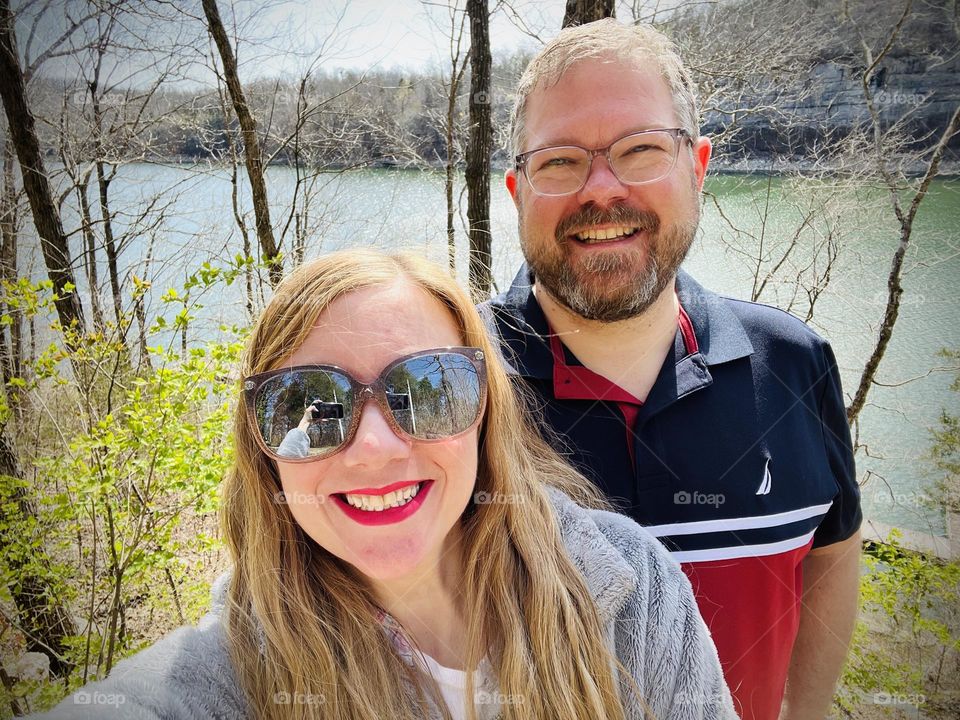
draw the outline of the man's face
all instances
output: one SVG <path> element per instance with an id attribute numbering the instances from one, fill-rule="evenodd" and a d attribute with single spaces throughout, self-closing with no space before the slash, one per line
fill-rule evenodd
<path id="1" fill-rule="evenodd" d="M 699 219 L 699 196 L 710 154 L 710 140 L 701 138 L 690 152 L 689 142 L 682 139 L 677 164 L 669 176 L 645 185 L 625 185 L 613 173 L 604 156 L 595 157 L 586 185 L 576 193 L 552 198 L 535 194 L 526 179 L 509 170 L 505 181 L 518 209 L 521 246 L 539 288 L 582 317 L 609 323 L 641 314 L 672 281 L 692 242 Z M 571 66 L 556 84 L 536 89 L 527 100 L 525 151 L 556 145 L 578 145 L 589 149 L 604 147 L 625 135 L 642 130 L 679 127 L 669 88 L 657 72 L 626 64 L 589 59 Z"/>

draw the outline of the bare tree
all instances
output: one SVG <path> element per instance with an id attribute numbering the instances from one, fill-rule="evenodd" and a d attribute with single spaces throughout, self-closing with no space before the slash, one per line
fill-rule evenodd
<path id="1" fill-rule="evenodd" d="M 47 270 L 57 295 L 55 304 L 60 322 L 64 329 L 73 328 L 81 333 L 87 329 L 79 297 L 75 291 L 76 284 L 67 240 L 45 169 L 36 130 L 36 120 L 26 99 L 26 86 L 21 68 L 14 30 L 14 20 L 8 0 L 0 0 L 0 95 L 3 101 L 10 137 L 20 164 L 23 185 L 31 206 L 34 223 L 38 233 Z"/>
<path id="2" fill-rule="evenodd" d="M 2 188 L 0 188 L 0 281 L 15 282 L 18 272 L 18 237 L 20 230 L 20 192 L 16 185 L 14 175 L 14 167 L 16 160 L 12 145 L 8 138 L 4 140 L 2 154 Z M 16 308 L 8 307 L 6 303 L 0 303 L 0 314 L 10 316 L 9 325 L 4 325 L 0 330 L 0 355 L 3 387 L 13 378 L 20 376 L 23 357 L 23 351 L 21 335 L 22 321 Z"/>
<path id="3" fill-rule="evenodd" d="M 852 400 L 847 409 L 848 422 L 855 424 L 863 408 L 870 390 L 876 381 L 877 372 L 893 334 L 898 317 L 904 290 L 902 284 L 904 260 L 912 239 L 917 212 L 938 172 L 949 143 L 960 131 L 960 104 L 956 105 L 948 121 L 933 144 L 917 148 L 915 143 L 908 143 L 904 136 L 903 122 L 896 122 L 891 126 L 884 122 L 878 107 L 875 77 L 895 46 L 914 10 L 912 0 L 907 0 L 893 26 L 871 36 L 865 29 L 865 19 L 873 14 L 865 7 L 852 7 L 849 2 L 843 2 L 843 16 L 857 34 L 860 45 L 862 63 L 859 80 L 869 117 L 867 150 L 877 175 L 889 193 L 890 203 L 899 228 L 898 244 L 892 256 L 887 281 L 887 296 L 883 316 L 874 346 L 861 374 Z M 908 178 L 905 155 L 912 161 L 923 159 L 923 170 L 918 179 Z M 954 46 L 953 53 L 957 53 L 959 46 Z M 954 19 L 954 33 L 957 27 Z"/>
<path id="4" fill-rule="evenodd" d="M 125 207 L 118 213 L 114 207 L 112 187 L 122 166 L 147 159 L 151 149 L 150 133 L 168 116 L 180 110 L 156 101 L 161 88 L 178 74 L 184 59 L 172 48 L 165 48 L 157 37 L 148 49 L 140 29 L 155 22 L 169 22 L 172 18 L 158 15 L 148 6 L 131 3 L 107 7 L 93 18 L 88 31 L 79 34 L 79 43 L 67 45 L 73 50 L 70 64 L 77 73 L 75 82 L 65 86 L 56 135 L 57 149 L 72 189 L 60 195 L 63 203 L 72 192 L 76 199 L 84 248 L 82 255 L 89 286 L 95 328 L 106 330 L 101 305 L 97 255 L 101 248 L 105 255 L 115 333 L 121 347 L 126 347 L 129 327 L 136 321 L 140 327 L 140 364 L 150 365 L 143 339 L 145 328 L 141 294 L 133 293 L 133 313 L 124 308 L 124 285 L 130 280 L 121 276 L 121 256 L 130 244 L 147 236 L 162 224 L 168 204 L 157 194 L 137 208 Z M 92 183 L 96 195 L 93 204 L 88 196 Z"/>
<path id="5" fill-rule="evenodd" d="M 247 173 L 251 185 L 257 234 L 264 261 L 268 264 L 271 285 L 276 286 L 282 277 L 283 269 L 271 222 L 265 179 L 256 122 L 251 113 L 239 78 L 237 63 L 215 0 L 203 0 L 202 4 L 209 31 L 217 46 L 222 63 L 224 76 L 242 132 Z"/>
<path id="6" fill-rule="evenodd" d="M 471 31 L 471 84 L 469 106 L 469 142 L 467 151 L 465 179 L 468 194 L 469 248 L 469 285 L 474 298 L 478 301 L 488 297 L 491 286 L 491 243 L 489 210 L 490 204 L 490 159 L 492 139 L 491 105 L 492 101 L 491 82 L 491 56 L 489 36 L 489 14 L 486 0 L 468 0 L 467 7 Z"/>
<path id="7" fill-rule="evenodd" d="M 568 27 L 584 24 L 609 17 L 615 17 L 615 0 L 567 0 L 562 27 Z"/>
<path id="8" fill-rule="evenodd" d="M 50 579 L 37 569 L 46 566 L 45 555 L 41 550 L 37 550 L 33 558 L 15 554 L 6 559 L 16 580 L 9 589 L 15 603 L 19 628 L 24 634 L 28 651 L 41 652 L 49 658 L 51 672 L 58 677 L 66 676 L 74 666 L 65 659 L 69 639 L 76 634 L 76 628 L 61 598 L 49 598 Z M 10 496 L 3 498 L 4 502 L 9 502 L 22 517 L 37 518 L 36 502 L 24 477 L 16 455 L 5 434 L 0 431 L 0 474 L 16 480 L 16 488 Z M 5 522 L 0 529 L 0 547 L 6 548 L 12 546 L 11 538 L 3 536 L 8 533 Z"/>
<path id="9" fill-rule="evenodd" d="M 446 94 L 446 107 L 442 119 L 445 141 L 445 186 L 448 263 L 451 273 L 455 273 L 456 265 L 455 222 L 457 211 L 454 195 L 458 154 L 458 100 L 462 81 L 470 55 L 468 50 L 464 51 L 464 31 L 468 13 L 456 3 L 444 6 L 448 10 L 449 26 L 449 77 L 445 80 L 441 72 L 441 81 Z"/>

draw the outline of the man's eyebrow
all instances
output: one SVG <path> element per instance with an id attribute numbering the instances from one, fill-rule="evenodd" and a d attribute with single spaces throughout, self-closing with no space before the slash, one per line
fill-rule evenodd
<path id="1" fill-rule="evenodd" d="M 565 146 L 573 146 L 587 148 L 583 143 L 568 136 L 561 136 L 560 138 L 542 142 L 524 151 L 526 153 L 542 149 Z M 645 124 L 626 131 L 614 138 L 611 143 L 630 135 L 651 130 L 657 130 L 670 129 L 671 126 L 658 124 Z"/>

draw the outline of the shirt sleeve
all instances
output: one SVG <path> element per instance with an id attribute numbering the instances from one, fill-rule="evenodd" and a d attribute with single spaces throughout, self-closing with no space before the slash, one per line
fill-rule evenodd
<path id="1" fill-rule="evenodd" d="M 821 547 L 845 540 L 860 528 L 862 513 L 851 439 L 839 372 L 834 354 L 829 344 L 824 342 L 822 346 L 822 356 L 825 364 L 824 375 L 824 385 L 819 402 L 819 409 L 824 448 L 830 469 L 838 489 L 833 504 L 815 533 L 813 547 Z"/>
<path id="2" fill-rule="evenodd" d="M 117 664 L 106 679 L 88 684 L 69 695 L 48 713 L 30 716 L 41 720 L 232 720 L 248 716 L 245 700 L 232 671 L 219 620 L 205 618 L 199 627 L 180 628 L 148 648 Z"/>
<path id="3" fill-rule="evenodd" d="M 289 430 L 276 450 L 276 454 L 282 457 L 297 458 L 305 458 L 309 456 L 310 442 L 309 435 L 298 427 Z"/>

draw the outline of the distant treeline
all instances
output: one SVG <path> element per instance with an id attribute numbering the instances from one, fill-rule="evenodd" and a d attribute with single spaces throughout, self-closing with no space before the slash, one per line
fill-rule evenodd
<path id="1" fill-rule="evenodd" d="M 885 127 L 899 124 L 904 133 L 920 138 L 944 124 L 960 95 L 960 58 L 944 49 L 956 46 L 956 19 L 946 2 L 931 4 L 904 23 L 894 38 L 871 37 L 871 24 L 889 29 L 897 8 L 855 3 L 860 13 L 855 33 L 839 0 L 809 0 L 791 3 L 750 0 L 705 8 L 695 3 L 674 13 L 662 27 L 676 39 L 697 85 L 704 130 L 715 137 L 719 159 L 775 154 L 796 157 L 823 152 L 825 143 L 871 122 L 859 79 L 864 69 L 861 40 L 879 46 L 889 38 L 894 44 L 870 77 L 875 108 Z M 247 96 L 256 119 L 267 162 L 329 168 L 365 166 L 442 167 L 450 157 L 459 166 L 465 152 L 469 67 L 458 82 L 450 105 L 451 68 L 438 67 L 417 72 L 375 69 L 365 72 L 320 69 L 307 76 L 246 82 Z M 222 87 L 183 91 L 161 84 L 148 90 L 114 88 L 95 92 L 74 81 L 36 77 L 32 86 L 41 115 L 53 119 L 39 129 L 49 156 L 104 135 L 90 130 L 93 123 L 116 128 L 123 137 L 122 159 L 220 161 L 237 152 L 237 121 Z M 515 84 L 531 55 L 518 53 L 494 58 L 490 98 L 494 130 L 492 166 L 500 169 L 509 163 L 509 118 Z M 452 142 L 448 148 L 447 121 L 453 120 Z M 135 118 L 136 133 L 121 132 Z"/>
<path id="2" fill-rule="evenodd" d="M 254 81 L 245 85 L 246 96 L 258 123 L 264 157 L 273 163 L 339 168 L 359 166 L 437 167 L 445 165 L 450 151 L 459 164 L 466 136 L 466 104 L 464 94 L 469 92 L 469 81 L 462 81 L 459 101 L 454 109 L 455 143 L 448 151 L 446 136 L 450 74 L 426 70 L 415 73 L 392 70 L 373 71 L 318 71 L 306 80 L 296 78 Z M 168 160 L 221 160 L 230 155 L 239 127 L 230 104 L 215 87 L 187 91 L 158 88 L 145 104 L 141 90 L 116 90 L 97 99 L 102 124 L 123 126 L 134 112 L 139 114 L 140 131 L 131 139 L 123 159 Z M 55 157 L 63 143 L 63 128 L 74 128 L 74 140 L 82 143 L 92 113 L 90 92 L 64 81 L 37 78 L 35 84 L 39 106 L 68 117 L 57 125 L 48 122 L 40 131 L 47 153 Z M 530 56 L 519 54 L 495 61 L 493 69 L 493 91 L 490 95 L 494 122 L 494 165 L 505 164 L 507 156 L 509 115 L 513 100 L 512 88 Z"/>

